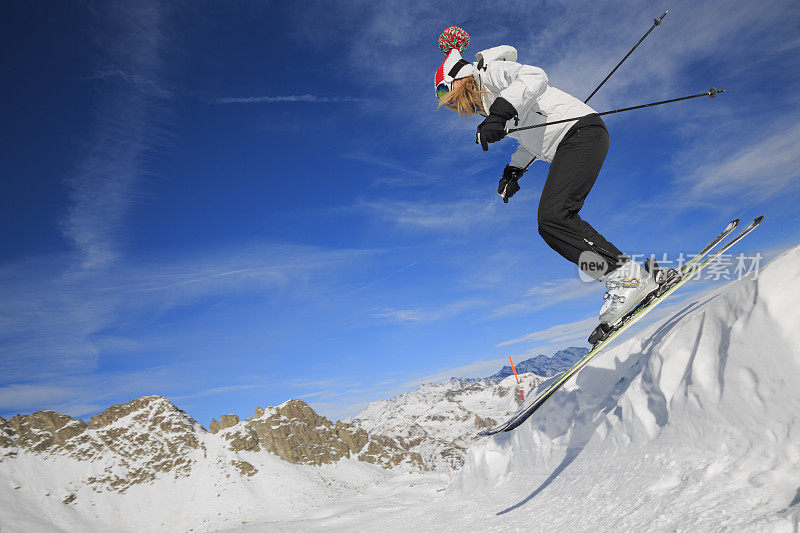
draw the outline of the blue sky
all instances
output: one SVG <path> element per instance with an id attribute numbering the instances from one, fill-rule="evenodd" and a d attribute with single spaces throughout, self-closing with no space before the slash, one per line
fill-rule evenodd
<path id="1" fill-rule="evenodd" d="M 402 392 L 428 380 L 492 374 L 509 354 L 517 359 L 583 343 L 601 303 L 601 286 L 578 282 L 575 269 L 547 247 L 537 233 L 534 213 L 548 165 L 537 162 L 521 183 L 522 191 L 504 206 L 496 194 L 497 179 L 514 147 L 508 140 L 483 153 L 473 142 L 475 125 L 437 108 L 431 80 L 443 57 L 435 42 L 444 27 L 460 24 L 473 36 L 466 56 L 498 43 L 515 45 L 521 61 L 545 68 L 552 84 L 583 99 L 666 8 L 671 13 L 590 103 L 600 110 L 697 93 L 714 86 L 728 89 L 724 95 L 608 117 L 612 149 L 582 215 L 621 249 L 630 253 L 693 253 L 729 219 L 767 214 L 767 222 L 740 249 L 769 257 L 797 243 L 800 227 L 798 172 L 800 165 L 800 6 L 795 2 L 535 2 L 382 2 L 145 2 L 11 3 L 3 36 L 2 137 L 3 168 L 0 230 L 0 416 L 51 408 L 80 417 L 145 394 L 162 394 L 204 423 L 223 412 L 250 416 L 254 408 L 300 397 L 331 419 L 353 415 L 368 402 Z"/>

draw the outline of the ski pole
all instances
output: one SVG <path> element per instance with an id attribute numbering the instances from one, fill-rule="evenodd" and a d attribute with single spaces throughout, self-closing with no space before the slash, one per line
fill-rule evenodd
<path id="1" fill-rule="evenodd" d="M 664 18 L 668 13 L 666 10 L 659 18 L 653 18 L 654 22 L 644 35 L 640 39 L 627 53 L 622 59 L 602 81 L 591 93 L 584 101 L 586 104 L 594 95 L 606 82 L 645 39 L 652 31 L 657 26 L 661 25 Z M 534 157 L 522 170 L 523 173 L 527 171 L 534 161 L 537 159 Z M 505 203 L 507 203 L 507 199 L 504 194 L 502 196 Z"/>
<path id="2" fill-rule="evenodd" d="M 575 121 L 594 115 L 601 116 L 649 107 L 707 96 L 714 98 L 717 94 L 725 92 L 725 90 L 712 87 L 708 91 L 688 96 L 650 103 L 592 114 L 581 117 L 570 118 L 523 127 L 507 129 L 508 133 L 537 128 L 566 122 Z"/>
<path id="3" fill-rule="evenodd" d="M 591 93 L 583 102 L 587 103 L 616 71 L 622 64 L 636 49 L 652 31 L 657 26 L 661 25 L 664 18 L 668 13 L 668 9 L 659 18 L 653 18 L 654 22 L 644 35 L 640 39 L 627 53 L 622 59 L 602 81 Z M 535 157 L 522 169 L 524 173 L 536 159 Z"/>
<path id="4" fill-rule="evenodd" d="M 666 11 L 659 17 L 654 19 L 653 23 L 646 33 L 643 36 L 604 79 L 584 101 L 586 104 L 594 95 L 616 71 L 622 64 L 644 40 L 651 32 L 655 27 L 660 25 L 665 16 L 667 15 L 668 11 Z"/>

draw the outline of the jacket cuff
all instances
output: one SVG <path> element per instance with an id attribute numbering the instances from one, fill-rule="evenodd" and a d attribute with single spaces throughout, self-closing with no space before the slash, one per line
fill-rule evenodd
<path id="1" fill-rule="evenodd" d="M 489 108 L 489 113 L 500 117 L 507 121 L 518 116 L 517 111 L 514 106 L 502 97 L 497 97 Z"/>

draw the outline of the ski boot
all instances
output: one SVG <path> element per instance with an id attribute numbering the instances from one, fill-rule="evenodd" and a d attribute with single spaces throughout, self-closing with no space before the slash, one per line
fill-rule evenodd
<path id="1" fill-rule="evenodd" d="M 608 290 L 604 295 L 604 303 L 600 313 L 600 323 L 589 337 L 589 343 L 594 345 L 605 340 L 612 331 L 624 323 L 639 307 L 647 302 L 652 297 L 661 293 L 662 289 L 675 278 L 675 271 L 660 268 L 654 260 L 648 259 L 643 267 L 634 261 L 629 261 L 605 276 L 604 280 Z"/>

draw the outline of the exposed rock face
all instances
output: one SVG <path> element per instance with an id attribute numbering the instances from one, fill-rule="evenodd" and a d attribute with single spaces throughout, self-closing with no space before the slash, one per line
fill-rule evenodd
<path id="1" fill-rule="evenodd" d="M 239 471 L 239 473 L 245 476 L 251 476 L 255 475 L 258 471 L 252 464 L 246 461 L 240 460 L 235 460 L 230 463 Z"/>
<path id="2" fill-rule="evenodd" d="M 194 453 L 203 447 L 198 437 L 203 431 L 199 424 L 164 398 L 159 396 L 148 396 L 114 406 L 92 417 L 88 424 L 65 415 L 51 411 L 42 411 L 27 415 L 18 415 L 7 421 L 0 422 L 0 445 L 13 455 L 20 449 L 48 455 L 64 455 L 83 461 L 103 460 L 106 468 L 86 478 L 85 482 L 97 490 L 107 489 L 123 492 L 133 484 L 151 481 L 161 474 L 169 473 L 179 477 L 190 474 Z"/>
<path id="3" fill-rule="evenodd" d="M 216 434 L 221 430 L 226 429 L 235 425 L 239 423 L 239 417 L 236 415 L 229 415 L 221 415 L 219 423 L 216 419 L 212 419 L 209 425 L 209 432 Z"/>
<path id="4" fill-rule="evenodd" d="M 52 411 L 39 411 L 29 415 L 16 415 L 7 421 L 0 418 L 0 446 L 7 448 L 15 445 L 19 447 L 38 452 L 42 452 L 65 445 L 68 439 L 80 434 L 86 429 L 86 423 L 80 420 L 76 420 L 66 415 Z"/>
<path id="5" fill-rule="evenodd" d="M 221 436 L 229 441 L 232 450 L 258 451 L 262 450 L 273 453 L 290 463 L 316 465 L 329 464 L 344 458 L 352 457 L 387 468 L 406 463 L 419 467 L 423 464 L 418 453 L 408 453 L 403 445 L 395 439 L 384 436 L 371 436 L 364 430 L 343 422 L 332 422 L 320 416 L 302 400 L 290 400 L 277 407 L 257 408 L 254 416 L 242 422 L 222 429 L 224 414 L 219 424 L 215 424 Z"/>

